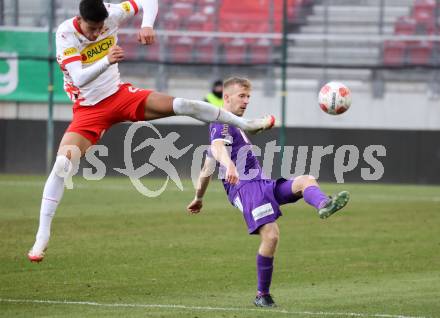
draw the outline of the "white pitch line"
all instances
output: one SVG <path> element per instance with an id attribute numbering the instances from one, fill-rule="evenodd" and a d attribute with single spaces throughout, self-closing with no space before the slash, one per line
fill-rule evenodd
<path id="1" fill-rule="evenodd" d="M 19 299 L 4 299 L 0 298 L 0 302 L 9 303 L 23 303 L 44 304 L 67 305 L 80 305 L 85 306 L 108 307 L 143 308 L 181 309 L 181 310 L 204 311 L 225 311 L 248 312 L 261 312 L 282 314 L 291 315 L 332 316 L 365 317 L 390 318 L 429 318 L 422 316 L 409 316 L 403 315 L 381 314 L 354 313 L 342 312 L 311 312 L 307 311 L 301 312 L 272 309 L 233 308 L 213 307 L 176 305 L 172 304 L 138 304 L 116 303 L 105 303 L 91 302 L 71 301 L 41 300 Z"/>

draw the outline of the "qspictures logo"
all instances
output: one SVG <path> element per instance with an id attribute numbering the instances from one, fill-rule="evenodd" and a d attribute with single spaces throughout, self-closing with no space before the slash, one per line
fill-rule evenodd
<path id="1" fill-rule="evenodd" d="M 210 145 L 203 145 L 193 148 L 193 143 L 182 148 L 175 145 L 181 136 L 176 132 L 170 132 L 166 136 L 162 136 L 158 129 L 148 122 L 138 122 L 130 125 L 124 139 L 124 158 L 125 168 L 111 168 L 128 177 L 137 191 L 146 197 L 157 197 L 166 190 L 169 180 L 173 181 L 178 188 L 183 191 L 183 185 L 179 174 L 173 162 L 192 150 L 192 160 L 188 164 L 191 177 L 195 188 L 198 183 L 198 179 L 203 165 L 206 152 L 210 149 Z M 360 175 L 364 181 L 376 181 L 382 178 L 385 168 L 381 160 L 387 153 L 385 146 L 381 145 L 370 145 L 364 148 L 360 148 L 354 145 L 344 145 L 337 147 L 333 145 L 325 146 L 298 146 L 296 160 L 293 155 L 295 146 L 285 146 L 282 154 L 281 175 L 284 179 L 291 179 L 300 175 L 308 174 L 318 179 L 320 174 L 322 158 L 327 155 L 333 157 L 333 172 L 337 183 L 344 183 L 345 174 L 352 171 L 361 164 Z M 264 150 L 255 145 L 244 145 L 237 152 L 236 168 L 241 180 L 251 180 L 258 175 L 260 170 L 252 168 L 246 171 L 245 163 L 250 152 L 255 156 L 262 158 L 261 172 L 264 179 L 271 179 L 274 166 L 274 153 L 281 153 L 281 148 L 274 140 L 266 143 Z M 83 177 L 87 180 L 102 180 L 105 176 L 108 169 L 100 157 L 108 157 L 109 149 L 104 145 L 94 145 L 85 153 L 85 160 L 94 168 L 84 167 L 82 173 Z M 68 172 L 58 175 L 64 179 L 65 186 L 69 189 L 73 189 L 73 182 L 72 177 L 79 172 L 79 164 L 81 152 L 77 146 L 64 146 L 60 148 L 60 153 L 70 153 L 71 167 Z M 156 189 L 149 189 L 143 182 L 148 175 L 155 170 L 160 171 L 166 175 L 160 188 Z M 134 136 L 140 129 L 148 131 L 149 137 L 136 145 Z M 270 211 L 269 209 L 256 210 L 254 217 L 266 216 Z M 224 179 L 225 171 L 222 166 L 218 171 L 218 179 Z M 143 156 L 143 161 L 134 161 L 133 156 L 136 152 Z M 215 173 L 215 167 L 211 167 L 209 172 L 205 170 L 205 176 Z M 306 173 L 306 167 L 310 162 L 309 173 Z M 235 202 L 236 206 L 240 208 L 242 202 Z M 152 151 L 144 151 L 148 147 Z M 226 151 L 231 151 L 229 145 Z"/>
<path id="2" fill-rule="evenodd" d="M 81 51 L 81 55 L 82 63 L 85 64 L 90 64 L 95 62 L 99 60 L 107 55 L 109 50 L 115 43 L 115 38 L 114 36 L 110 36 L 96 43 L 91 44 L 85 48 Z"/>

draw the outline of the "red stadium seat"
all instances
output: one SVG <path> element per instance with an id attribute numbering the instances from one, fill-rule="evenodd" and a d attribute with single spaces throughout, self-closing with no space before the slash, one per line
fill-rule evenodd
<path id="1" fill-rule="evenodd" d="M 175 1 L 173 0 L 161 0 L 160 2 L 160 6 L 159 15 L 163 9 L 164 11 L 164 9 L 168 11 L 169 9 Z"/>
<path id="2" fill-rule="evenodd" d="M 414 19 L 415 19 L 417 23 L 416 28 L 416 33 L 421 34 L 433 34 L 435 31 L 436 26 L 435 23 L 435 16 L 432 14 L 425 11 L 419 11 L 416 13 L 414 13 Z"/>
<path id="3" fill-rule="evenodd" d="M 219 28 L 221 32 L 248 33 L 268 33 L 270 28 L 268 20 L 263 16 L 259 14 L 247 14 L 245 17 L 241 14 L 233 13 L 229 13 L 223 15 L 220 20 Z M 244 36 L 245 41 L 249 44 L 254 43 L 258 40 L 255 38 L 247 38 Z M 223 42 L 229 42 L 229 39 L 224 39 Z"/>
<path id="4" fill-rule="evenodd" d="M 252 0 L 240 0 L 240 7 L 237 9 L 237 2 L 233 0 L 223 0 L 223 1 L 220 7 L 220 15 L 219 19 L 220 25 L 220 31 L 227 32 L 247 33 L 248 32 L 254 33 L 259 32 L 268 32 L 269 28 L 269 13 L 267 0 L 258 1 Z M 265 25 L 266 27 L 261 27 L 261 25 Z"/>
<path id="5" fill-rule="evenodd" d="M 192 62 L 193 59 L 192 56 L 194 40 L 192 38 L 188 37 L 179 37 L 178 39 L 173 42 L 169 42 L 169 47 L 170 59 L 172 62 L 183 63 L 187 63 Z"/>
<path id="6" fill-rule="evenodd" d="M 215 47 L 215 43 L 213 39 L 211 38 L 200 38 L 200 39 L 196 41 L 196 43 L 194 47 L 195 59 L 196 62 L 207 63 L 214 63 L 215 61 L 215 54 L 216 56 Z"/>
<path id="7" fill-rule="evenodd" d="M 223 13 L 220 19 L 220 30 L 224 32 L 238 32 L 243 33 L 250 32 L 254 33 L 265 32 L 269 32 L 269 22 L 266 15 L 262 15 L 258 13 L 248 14 L 244 15 L 240 13 L 233 12 Z"/>
<path id="8" fill-rule="evenodd" d="M 194 5 L 189 3 L 187 3 L 177 2 L 173 4 L 171 9 L 173 13 L 177 14 L 180 20 L 181 19 L 185 19 L 189 17 L 194 11 Z"/>
<path id="9" fill-rule="evenodd" d="M 137 38 L 135 34 L 119 34 L 118 36 L 119 44 L 124 50 L 126 60 L 136 60 L 138 59 L 150 61 L 158 61 L 160 54 L 160 47 L 158 42 L 152 45 L 145 46 L 138 43 Z"/>
<path id="10" fill-rule="evenodd" d="M 130 60 L 136 59 L 137 57 L 137 51 L 138 45 L 136 36 L 133 34 L 124 34 L 122 33 L 118 35 L 118 44 L 122 47 L 124 51 L 125 59 Z"/>
<path id="11" fill-rule="evenodd" d="M 403 65 L 405 62 L 406 49 L 407 45 L 406 42 L 402 41 L 386 41 L 384 44 L 384 64 L 393 66 L 394 65 Z"/>
<path id="12" fill-rule="evenodd" d="M 216 14 L 217 13 L 216 8 L 216 6 L 212 4 L 203 4 L 198 7 L 198 11 L 208 17 L 208 19 L 211 19 L 211 23 L 212 22 L 214 18 L 214 14 Z"/>
<path id="13" fill-rule="evenodd" d="M 408 47 L 409 57 L 409 62 L 412 64 L 422 65 L 426 65 L 430 64 L 431 59 L 433 51 L 433 42 L 423 41 L 416 44 L 413 44 Z"/>
<path id="14" fill-rule="evenodd" d="M 212 31 L 214 30 L 214 26 L 212 22 L 207 16 L 200 12 L 197 12 L 191 16 L 188 20 L 187 24 L 186 25 L 187 30 L 194 31 Z"/>
<path id="15" fill-rule="evenodd" d="M 241 0 L 238 8 L 236 0 L 222 0 L 219 11 L 219 30 L 223 32 L 250 33 L 267 33 L 274 32 L 278 33 L 282 32 L 283 0 Z M 288 17 L 294 17 L 299 7 L 306 4 L 306 0 L 287 0 L 288 8 Z M 256 39 L 246 38 L 247 44 L 253 44 L 258 40 Z M 273 15 L 271 14 L 270 5 L 274 5 Z"/>
<path id="16" fill-rule="evenodd" d="M 157 41 L 155 44 L 146 46 L 142 45 L 137 45 L 137 50 L 138 58 L 148 61 L 160 61 L 161 57 L 160 52 L 160 45 Z"/>
<path id="17" fill-rule="evenodd" d="M 399 18 L 395 24 L 395 33 L 401 35 L 414 35 L 416 32 L 416 25 L 417 23 L 415 19 L 411 17 L 405 16 L 401 16 L 403 17 L 399 17 Z"/>
<path id="18" fill-rule="evenodd" d="M 252 63 L 259 64 L 266 63 L 270 62 L 271 44 L 270 40 L 266 39 L 261 39 L 256 43 L 250 46 L 250 62 Z"/>
<path id="19" fill-rule="evenodd" d="M 167 12 L 169 13 L 166 13 L 162 20 L 162 24 L 164 29 L 167 30 L 176 30 L 180 29 L 180 23 L 181 21 L 179 17 L 176 13 L 172 12 Z"/>
<path id="20" fill-rule="evenodd" d="M 288 10 L 287 11 L 287 15 L 289 20 L 294 20 L 296 17 L 297 12 L 299 7 L 305 4 L 304 0 L 288 0 L 287 6 Z M 282 24 L 283 10 L 283 1 L 279 1 L 275 0 L 274 3 L 274 12 L 276 20 L 277 21 L 278 21 L 280 25 Z"/>
<path id="21" fill-rule="evenodd" d="M 246 41 L 240 38 L 237 38 L 232 40 L 228 39 L 229 42 L 223 44 L 223 48 L 224 60 L 226 63 L 235 64 L 241 64 L 246 62 L 247 54 L 247 48 Z"/>
<path id="22" fill-rule="evenodd" d="M 413 9 L 413 15 L 415 16 L 421 13 L 422 13 L 433 16 L 435 15 L 436 1 L 437 0 L 415 0 L 415 3 Z"/>

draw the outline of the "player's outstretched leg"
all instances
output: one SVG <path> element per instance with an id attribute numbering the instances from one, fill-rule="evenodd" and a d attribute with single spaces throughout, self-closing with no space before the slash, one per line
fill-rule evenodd
<path id="1" fill-rule="evenodd" d="M 320 218 L 324 219 L 327 218 L 333 214 L 340 210 L 348 203 L 350 196 L 348 191 L 342 191 L 335 195 L 335 196 L 331 197 L 331 200 L 323 207 L 318 210 L 318 215 L 319 213 Z"/>
<path id="2" fill-rule="evenodd" d="M 59 203 L 61 201 L 64 191 L 65 178 L 70 179 L 73 169 L 73 162 L 77 162 L 80 158 L 92 144 L 90 141 L 78 133 L 72 132 L 66 132 L 61 140 L 57 157 L 52 170 L 46 182 L 43 192 L 40 214 L 39 226 L 35 242 L 32 248 L 28 253 L 28 259 L 32 262 L 42 262 L 49 242 L 52 220 Z"/>
<path id="3" fill-rule="evenodd" d="M 181 98 L 175 98 L 173 101 L 173 109 L 176 115 L 184 115 L 192 117 L 205 122 L 213 122 L 217 121 L 236 126 L 250 133 L 254 134 L 272 128 L 275 123 L 275 117 L 272 115 L 267 116 L 260 119 L 248 119 L 237 116 L 227 111 L 202 101 L 192 100 Z"/>
<path id="4" fill-rule="evenodd" d="M 66 175 L 71 170 L 72 166 L 69 159 L 65 156 L 57 156 L 54 166 L 47 180 L 44 188 L 40 211 L 40 218 L 38 231 L 36 236 L 36 240 L 32 248 L 28 254 L 28 259 L 32 262 L 39 262 L 43 260 L 50 236 L 50 231 L 52 220 L 59 202 L 61 199 L 64 192 L 64 179 L 62 175 Z"/>
<path id="5" fill-rule="evenodd" d="M 328 197 L 320 188 L 315 178 L 312 176 L 303 175 L 296 178 L 292 184 L 292 190 L 294 194 L 303 196 L 305 202 L 312 206 L 316 208 L 319 216 L 323 219 L 327 218 L 338 211 L 342 209 L 348 202 L 350 197 L 349 192 L 343 191 L 332 197 Z"/>
<path id="6" fill-rule="evenodd" d="M 275 117 L 271 115 L 258 119 L 248 119 L 237 116 L 232 113 L 216 107 L 208 103 L 201 101 L 182 98 L 177 98 L 158 92 L 151 92 L 146 99 L 144 103 L 144 121 L 152 120 L 177 115 L 182 115 L 192 117 L 201 121 L 209 123 L 218 121 L 226 124 L 230 124 L 242 129 L 253 134 L 255 134 L 265 130 L 271 129 L 275 123 Z"/>

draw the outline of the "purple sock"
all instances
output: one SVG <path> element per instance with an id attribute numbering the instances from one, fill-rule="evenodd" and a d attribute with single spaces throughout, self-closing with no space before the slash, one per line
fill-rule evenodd
<path id="1" fill-rule="evenodd" d="M 305 201 L 306 202 L 310 205 L 314 206 L 317 209 L 324 207 L 327 203 L 329 199 L 320 189 L 318 186 L 308 186 L 303 192 L 303 197 Z"/>
<path id="2" fill-rule="evenodd" d="M 259 254 L 257 254 L 256 263 L 257 261 L 257 269 L 258 289 L 258 293 L 261 294 L 269 294 L 269 289 L 271 284 L 273 269 L 273 264 L 274 258 L 272 257 L 266 257 Z"/>

